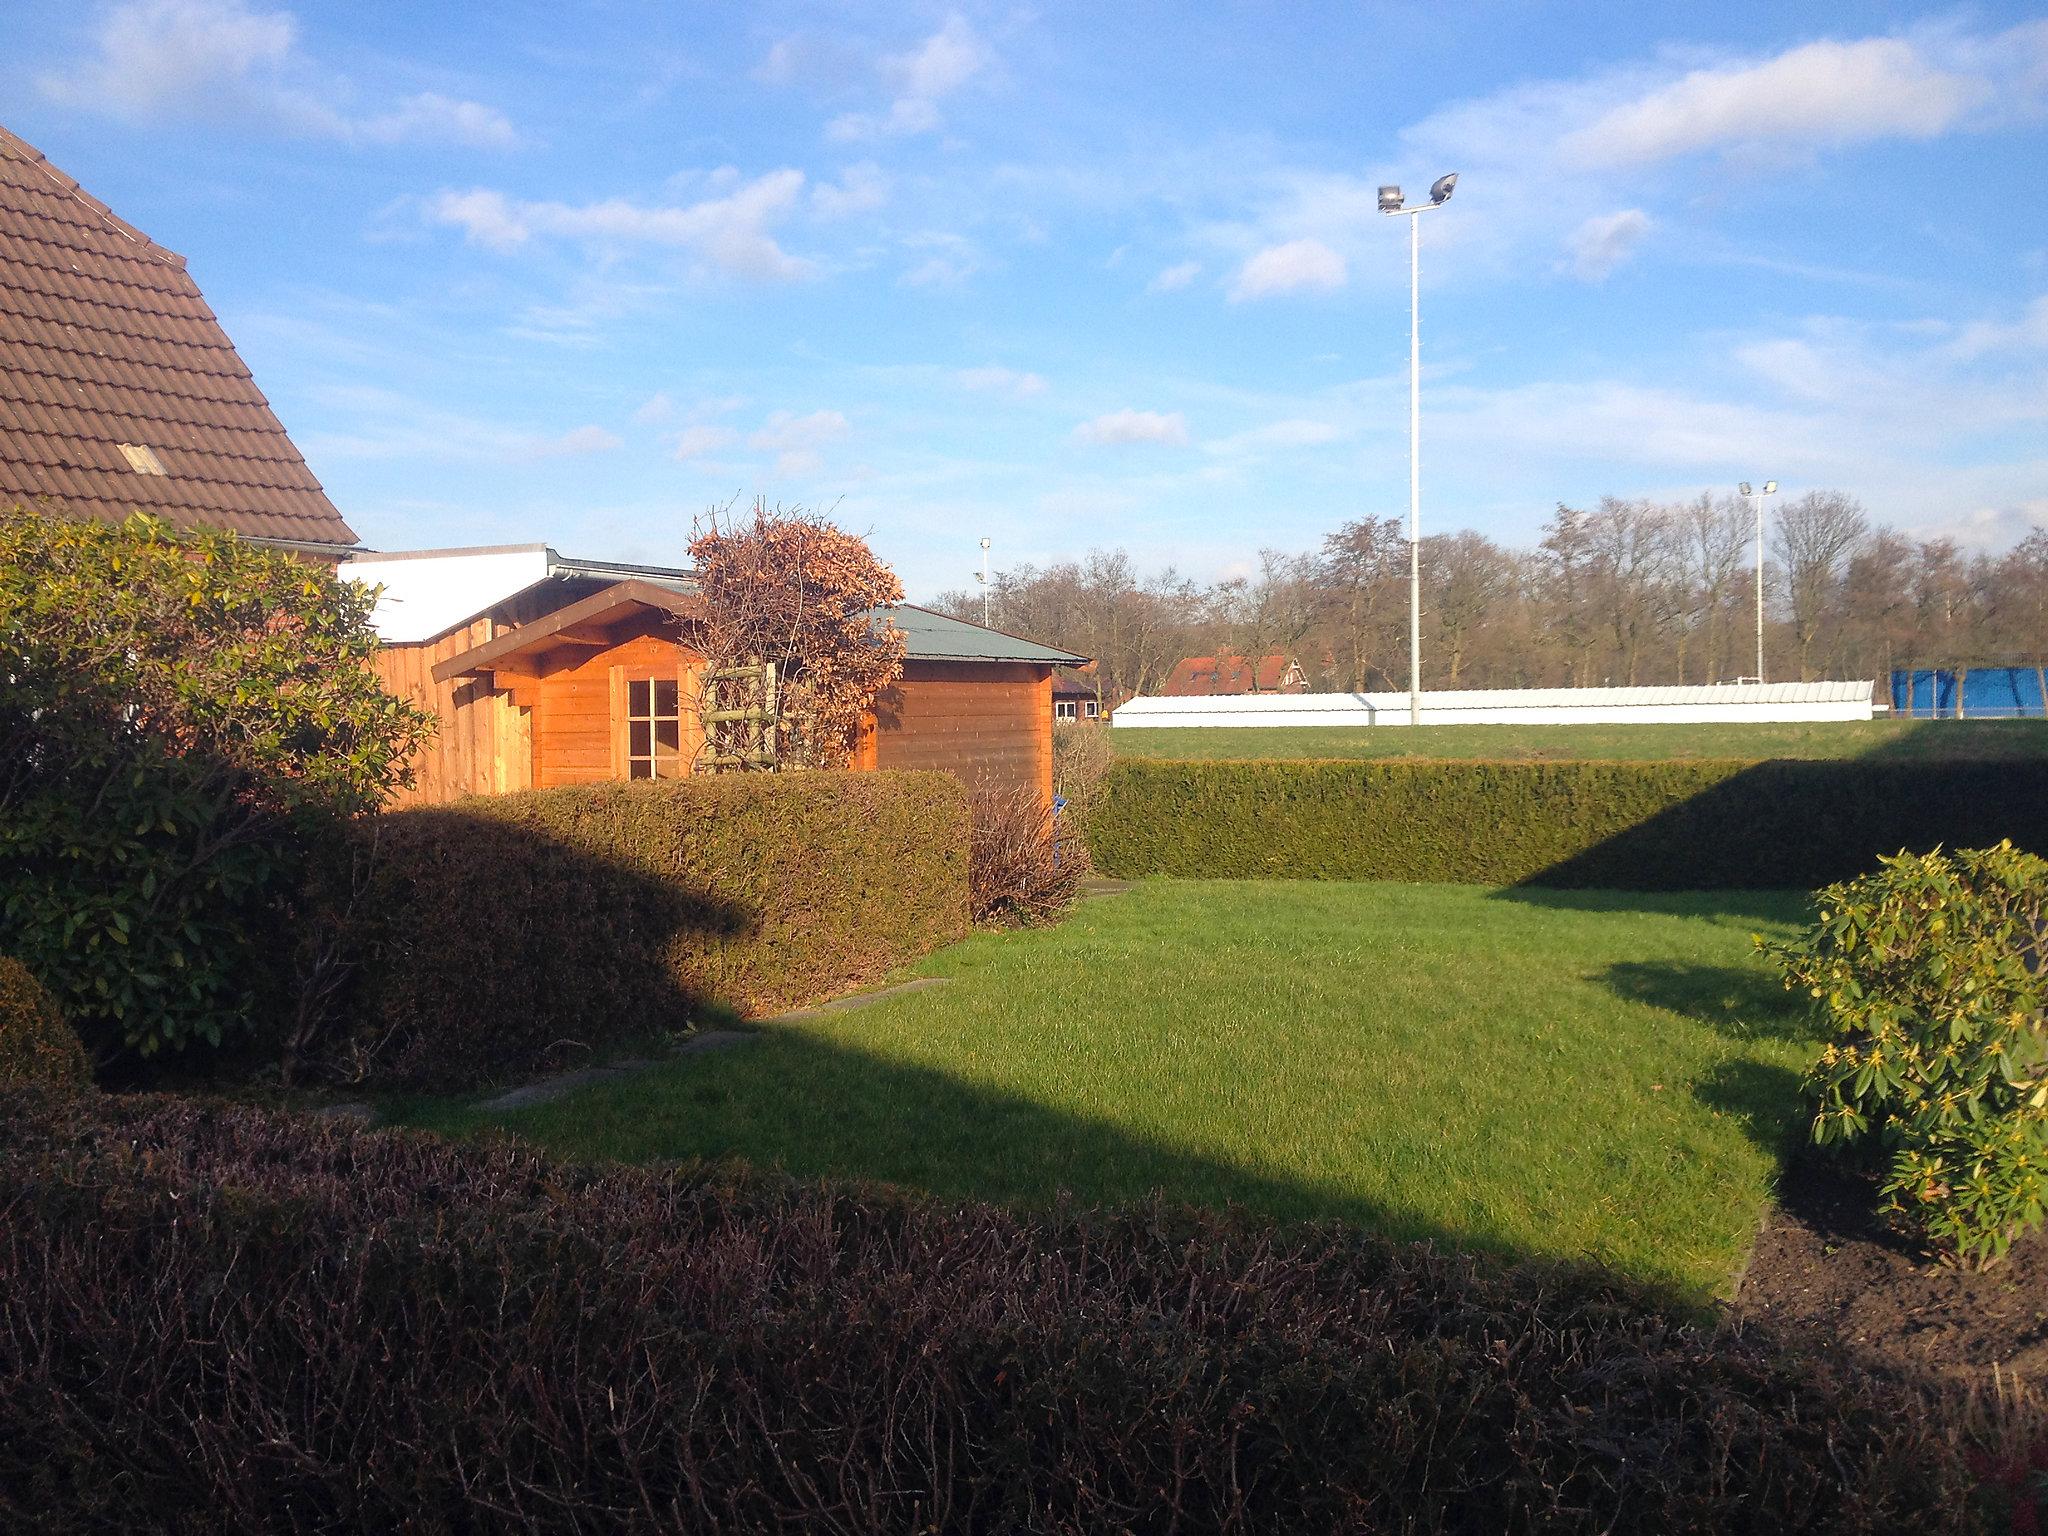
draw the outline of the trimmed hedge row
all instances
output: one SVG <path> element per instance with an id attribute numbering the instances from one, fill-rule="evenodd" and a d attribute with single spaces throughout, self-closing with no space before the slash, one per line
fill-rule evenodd
<path id="1" fill-rule="evenodd" d="M 93 1083 L 91 1068 L 81 1043 L 45 987 L 17 959 L 0 954 L 0 1088 L 34 1085 L 62 1091 L 88 1089 Z"/>
<path id="2" fill-rule="evenodd" d="M 1088 841 L 1098 869 L 1115 876 L 1326 878 L 1632 889 L 1812 888 L 1864 872 L 1881 855 L 1936 846 L 1988 846 L 2003 840 L 2048 853 L 2048 762 L 1739 761 L 1617 762 L 1123 761 L 1115 764 L 1088 819 Z"/>
<path id="3" fill-rule="evenodd" d="M 552 1164 L 509 1142 L 458 1144 L 185 1100 L 0 1098 L 0 1527 L 60 1533 L 139 1528 L 203 1531 L 1242 1532 L 1949 1532 L 1971 1528 L 1971 1496 L 1960 1450 L 1915 1392 L 1827 1357 L 1681 1320 L 1613 1277 L 1385 1242 L 1342 1227 L 1296 1228 L 1170 1210 L 1032 1216 L 697 1169 L 584 1171 Z"/>
<path id="4" fill-rule="evenodd" d="M 964 933 L 968 926 L 968 814 L 966 793 L 951 775 L 810 773 L 590 785 L 460 801 L 381 817 L 360 987 L 334 1063 L 349 1078 L 450 1089 L 572 1060 L 577 1049 L 679 1028 L 711 1011 L 768 1012 L 857 987 Z"/>

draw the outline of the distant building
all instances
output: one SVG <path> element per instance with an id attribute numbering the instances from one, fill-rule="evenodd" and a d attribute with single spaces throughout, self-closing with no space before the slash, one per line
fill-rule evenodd
<path id="1" fill-rule="evenodd" d="M 1298 694 L 1308 692 L 1308 677 L 1295 656 L 1275 653 L 1259 657 L 1255 663 L 1243 656 L 1186 657 L 1176 664 L 1158 695 L 1167 697 L 1219 697 L 1267 693 Z"/>
<path id="2" fill-rule="evenodd" d="M 1053 714 L 1056 722 L 1098 722 L 1109 713 L 1108 702 L 1099 697 L 1097 681 L 1091 663 L 1081 667 L 1058 666 L 1054 668 L 1052 683 Z"/>

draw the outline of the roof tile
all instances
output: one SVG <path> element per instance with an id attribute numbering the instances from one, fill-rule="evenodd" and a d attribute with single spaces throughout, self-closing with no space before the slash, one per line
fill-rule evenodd
<path id="1" fill-rule="evenodd" d="M 18 138 L 0 128 L 0 500 L 52 498 L 79 514 L 112 519 L 143 507 L 180 526 L 211 525 L 260 536 L 352 545 L 356 539 L 311 474 L 179 258 L 127 224 Z M 169 472 L 162 477 L 133 473 L 118 450 L 123 442 L 151 445 Z"/>

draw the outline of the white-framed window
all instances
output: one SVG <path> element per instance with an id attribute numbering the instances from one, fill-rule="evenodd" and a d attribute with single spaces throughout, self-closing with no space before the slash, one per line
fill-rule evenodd
<path id="1" fill-rule="evenodd" d="M 629 779 L 680 778 L 687 772 L 681 749 L 681 699 L 679 681 L 674 677 L 658 677 L 627 682 L 627 763 Z"/>
<path id="2" fill-rule="evenodd" d="M 1054 704 L 1055 720 L 1070 721 L 1077 719 L 1076 700 L 1056 700 Z"/>
<path id="3" fill-rule="evenodd" d="M 1100 712 L 1099 701 L 1092 698 L 1082 701 L 1082 717 L 1090 720 L 1099 718 Z"/>

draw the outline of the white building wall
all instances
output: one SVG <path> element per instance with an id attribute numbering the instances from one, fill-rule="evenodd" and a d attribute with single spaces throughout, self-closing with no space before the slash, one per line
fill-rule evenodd
<path id="1" fill-rule="evenodd" d="M 341 563 L 340 576 L 383 588 L 371 622 L 386 643 L 417 643 L 431 640 L 548 577 L 551 553 L 545 544 L 495 548 L 353 555 Z"/>
<path id="2" fill-rule="evenodd" d="M 1790 723 L 1871 720 L 1874 713 L 1871 681 L 1681 687 L 1482 690 L 1422 694 L 1422 725 L 1477 724 Z M 1333 693 L 1195 698 L 1135 697 L 1114 711 L 1116 728 L 1323 726 L 1404 726 L 1410 724 L 1409 697 L 1404 693 Z"/>

